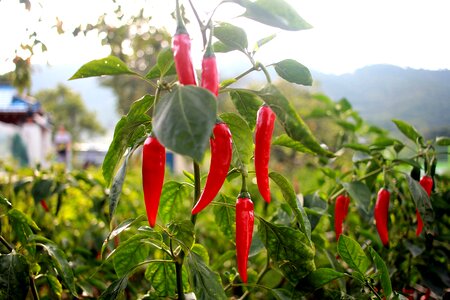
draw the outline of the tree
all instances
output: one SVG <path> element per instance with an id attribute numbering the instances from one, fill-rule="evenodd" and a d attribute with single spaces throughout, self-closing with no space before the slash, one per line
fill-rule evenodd
<path id="1" fill-rule="evenodd" d="M 85 133 L 89 135 L 100 134 L 104 133 L 104 128 L 100 125 L 96 119 L 95 113 L 87 110 L 80 95 L 74 92 L 64 85 L 60 84 L 54 89 L 47 89 L 37 92 L 35 96 L 41 103 L 44 111 L 50 113 L 52 122 L 57 126 L 62 124 L 70 132 L 74 141 L 79 140 L 81 134 Z"/>

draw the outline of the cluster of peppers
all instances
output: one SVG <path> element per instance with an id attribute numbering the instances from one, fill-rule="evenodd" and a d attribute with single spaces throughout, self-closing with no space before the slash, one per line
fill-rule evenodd
<path id="1" fill-rule="evenodd" d="M 389 219 L 389 210 L 390 192 L 384 187 L 379 190 L 374 209 L 374 216 L 378 234 L 382 243 L 385 247 L 389 247 L 388 223 Z M 335 207 L 334 229 L 335 227 L 336 240 L 338 240 L 343 230 L 343 223 L 347 215 L 349 206 L 350 198 L 346 195 L 339 195 L 336 200 Z M 425 174 L 420 180 L 419 183 L 429 196 L 430 197 L 433 185 L 433 178 Z M 416 232 L 416 236 L 420 235 L 423 229 L 423 222 L 418 209 L 416 209 L 417 225 Z"/>
<path id="2" fill-rule="evenodd" d="M 210 204 L 221 188 L 227 176 L 230 167 L 232 156 L 232 138 L 230 130 L 225 123 L 218 121 L 213 129 L 213 135 L 210 140 L 210 148 L 211 152 L 210 167 L 204 189 L 192 210 L 191 214 L 197 214 Z M 155 226 L 164 179 L 165 167 L 165 149 L 154 135 L 150 135 L 144 143 L 143 149 L 142 172 L 144 199 L 149 223 L 151 227 Z M 270 202 L 270 194 L 268 170 L 270 155 L 271 138 L 275 120 L 275 115 L 269 106 L 263 105 L 257 113 L 257 123 L 255 131 L 255 151 L 254 155 L 256 176 L 258 188 L 265 201 Z M 252 240 L 254 223 L 254 206 L 247 191 L 242 191 L 238 197 L 236 204 L 236 249 L 239 274 L 243 282 L 247 283 L 247 269 L 248 257 Z M 179 83 L 183 85 L 196 85 L 196 78 L 191 57 L 191 40 L 177 8 L 177 19 L 178 23 L 176 32 L 173 38 L 172 50 Z M 210 38 L 202 60 L 201 87 L 207 89 L 217 97 L 219 88 L 219 79 L 216 58 L 213 51 Z"/>

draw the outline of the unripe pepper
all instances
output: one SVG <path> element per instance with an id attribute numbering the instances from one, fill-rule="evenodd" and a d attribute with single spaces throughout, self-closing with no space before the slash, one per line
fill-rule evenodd
<path id="1" fill-rule="evenodd" d="M 230 166 L 232 155 L 232 142 L 231 133 L 228 127 L 225 123 L 217 123 L 213 130 L 214 137 L 210 139 L 211 153 L 211 157 L 210 168 L 204 189 L 198 201 L 192 210 L 192 214 L 196 214 L 206 207 L 215 197 L 224 183 Z"/>
<path id="2" fill-rule="evenodd" d="M 247 283 L 247 271 L 248 257 L 252 240 L 253 231 L 254 223 L 254 207 L 253 203 L 249 197 L 248 193 L 241 193 L 237 200 L 236 205 L 236 249 L 238 266 L 238 270 L 241 278 L 244 283 Z"/>
<path id="3" fill-rule="evenodd" d="M 268 168 L 270 158 L 271 142 L 272 135 L 274 127 L 274 123 L 276 118 L 275 114 L 269 106 L 264 105 L 260 107 L 257 113 L 256 127 L 255 132 L 255 148 L 254 157 L 257 185 L 261 195 L 266 202 L 269 203 L 271 199 L 269 183 Z"/>
<path id="4" fill-rule="evenodd" d="M 334 225 L 336 237 L 336 241 L 338 241 L 341 234 L 342 234 L 343 230 L 343 223 L 347 215 L 349 206 L 350 199 L 348 196 L 344 195 L 339 195 L 336 199 L 334 217 Z"/>
<path id="5" fill-rule="evenodd" d="M 428 195 L 429 197 L 431 194 L 431 193 L 433 185 L 433 179 L 429 176 L 425 175 L 420 179 L 419 183 L 424 189 Z M 423 221 L 419 212 L 417 208 L 416 211 L 417 223 L 416 236 L 419 236 L 421 233 L 423 229 Z"/>
<path id="6" fill-rule="evenodd" d="M 389 207 L 390 193 L 387 189 L 383 188 L 379 190 L 374 210 L 374 215 L 376 223 L 376 227 L 380 238 L 384 246 L 387 247 L 389 244 L 388 227 L 389 211 L 388 213 Z"/>
<path id="7" fill-rule="evenodd" d="M 150 136 L 144 141 L 142 156 L 142 174 L 144 198 L 149 223 L 151 227 L 155 227 L 156 220 L 164 178 L 166 154 L 165 149 L 154 136 Z"/>
<path id="8" fill-rule="evenodd" d="M 188 33 L 182 19 L 180 12 L 179 5 L 178 1 L 176 1 L 176 7 L 177 27 L 175 35 L 173 37 L 172 44 L 172 48 L 174 59 L 176 69 L 178 77 L 180 83 L 184 85 L 196 85 L 196 78 L 195 73 L 192 62 L 191 53 L 191 41 Z"/>

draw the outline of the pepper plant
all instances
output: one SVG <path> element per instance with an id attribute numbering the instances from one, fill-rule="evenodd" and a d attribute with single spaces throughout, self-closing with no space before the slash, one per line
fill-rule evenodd
<path id="1" fill-rule="evenodd" d="M 219 3 L 202 22 L 194 1 L 173 1 L 175 34 L 172 39 L 172 47 L 163 48 L 157 55 L 156 63 L 146 75 L 131 69 L 117 57 L 111 56 L 84 64 L 71 79 L 98 76 L 134 76 L 154 87 L 155 93 L 141 96 L 116 125 L 113 138 L 102 167 L 101 201 L 93 200 L 100 208 L 96 218 L 109 221 L 110 227 L 98 232 L 104 239 L 95 251 L 94 262 L 81 267 L 75 253 L 61 254 L 60 245 L 63 240 L 54 233 L 47 239 L 32 232 L 33 223 L 16 211 L 16 202 L 1 198 L 2 218 L 20 225 L 2 227 L 0 270 L 10 270 L 8 280 L 0 280 L 0 286 L 38 286 L 32 294 L 36 300 L 47 285 L 35 279 L 48 278 L 50 290 L 61 297 L 63 290 L 75 297 L 95 298 L 94 290 L 99 292 L 101 299 L 137 298 L 218 299 L 318 299 L 354 297 L 360 299 L 402 299 L 412 293 L 438 297 L 443 294 L 448 267 L 449 205 L 444 200 L 448 193 L 448 177 L 435 173 L 439 147 L 450 145 L 448 137 L 426 141 L 414 127 L 400 119 L 393 122 L 408 141 L 390 137 L 385 131 L 365 123 L 345 98 L 336 102 L 323 95 L 307 96 L 308 101 L 299 106 L 295 99 L 304 94 L 297 86 L 311 86 L 313 81 L 308 68 L 293 59 L 264 62 L 258 60 L 259 49 L 276 40 L 274 35 L 263 37 L 252 48 L 243 29 L 216 19 L 215 14 L 226 2 L 246 10 L 242 17 L 283 30 L 295 31 L 310 29 L 310 25 L 283 0 L 257 1 L 227 0 Z M 220 78 L 217 61 L 232 51 L 240 52 L 248 61 L 248 70 L 229 78 Z M 179 176 L 166 174 L 165 157 L 167 150 L 183 156 L 193 165 Z M 63 192 L 52 184 L 46 186 L 47 175 L 36 179 L 37 202 Z M 255 89 L 238 87 L 241 79 L 255 72 L 264 73 L 265 83 Z M 202 44 L 205 49 L 200 71 L 195 71 L 190 47 L 192 42 Z M 70 175 L 57 181 L 64 185 L 80 187 L 93 181 L 79 174 L 73 182 Z M 185 25 L 181 3 L 195 15 L 198 23 Z M 49 252 L 52 263 L 46 263 L 34 248 Z M 17 193 L 9 188 L 1 192 L 16 201 Z M 377 190 L 386 190 L 382 203 L 377 202 Z M 191 39 L 194 30 L 199 30 L 201 40 Z M 6 290 L 6 296 L 26 297 Z M 315 126 L 316 138 L 306 121 Z M 427 263 L 434 266 L 433 270 L 426 270 Z M 136 159 L 141 168 L 136 172 Z M 78 266 L 72 273 L 71 265 Z"/>

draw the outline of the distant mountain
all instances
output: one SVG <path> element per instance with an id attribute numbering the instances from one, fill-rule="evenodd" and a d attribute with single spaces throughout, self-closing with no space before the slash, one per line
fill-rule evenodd
<path id="1" fill-rule="evenodd" d="M 396 128 L 391 121 L 395 118 L 404 120 L 414 125 L 419 131 L 424 133 L 428 136 L 443 135 L 450 135 L 450 70 L 431 71 L 427 70 L 405 69 L 390 65 L 373 65 L 358 70 L 351 74 L 337 75 L 330 75 L 313 72 L 313 76 L 320 90 L 333 99 L 337 100 L 344 97 L 351 102 L 355 110 L 359 111 L 364 119 L 371 123 L 390 129 Z"/>
<path id="2" fill-rule="evenodd" d="M 371 123 L 390 129 L 396 128 L 391 121 L 394 118 L 404 120 L 414 125 L 419 131 L 424 133 L 428 136 L 443 135 L 450 135 L 450 70 L 434 71 L 425 70 L 405 69 L 390 65 L 373 65 L 358 70 L 351 74 L 337 75 L 330 75 L 312 71 L 315 82 L 320 90 L 334 100 L 338 100 L 345 97 L 351 102 L 355 110 L 359 111 L 364 119 Z M 58 66 L 54 67 L 38 66 L 33 73 L 33 92 L 46 88 L 55 88 L 58 83 L 64 83 L 77 92 L 81 94 L 88 108 L 95 111 L 99 120 L 109 131 L 110 136 L 119 117 L 116 112 L 116 97 L 110 89 L 100 86 L 98 78 L 90 78 L 79 80 L 69 81 L 67 80 L 80 66 Z M 239 86 L 243 86 L 264 80 L 263 74 L 257 74 L 246 77 Z M 221 74 L 225 77 L 234 76 L 230 74 L 226 76 Z M 318 88 L 307 89 L 311 91 Z"/>

